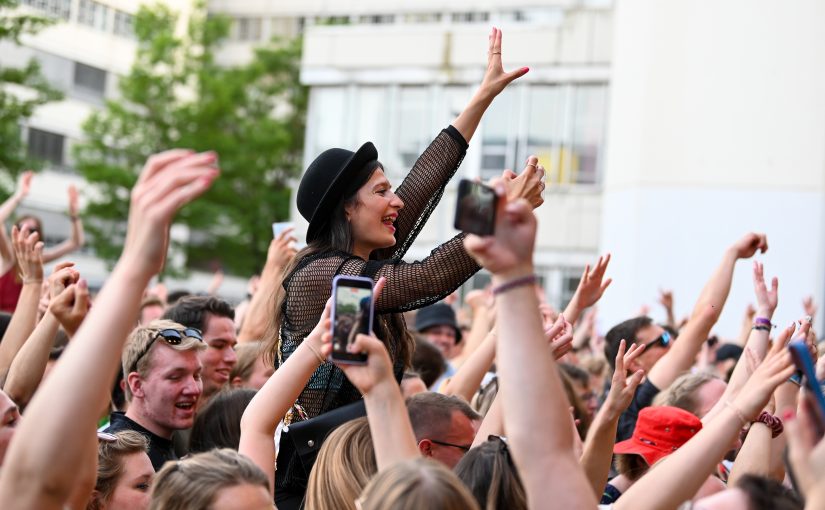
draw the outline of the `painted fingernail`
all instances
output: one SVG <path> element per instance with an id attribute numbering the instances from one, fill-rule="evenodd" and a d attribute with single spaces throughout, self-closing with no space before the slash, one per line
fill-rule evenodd
<path id="1" fill-rule="evenodd" d="M 782 414 L 782 419 L 786 421 L 791 420 L 795 418 L 795 413 L 793 409 L 791 408 L 787 408 L 789 409 L 784 410 Z"/>

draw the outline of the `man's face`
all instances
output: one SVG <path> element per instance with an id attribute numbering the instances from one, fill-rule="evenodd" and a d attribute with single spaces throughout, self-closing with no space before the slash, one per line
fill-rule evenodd
<path id="1" fill-rule="evenodd" d="M 203 338 L 207 348 L 198 355 L 203 366 L 203 375 L 204 395 L 208 397 L 221 389 L 229 380 L 229 375 L 237 360 L 234 348 L 237 342 L 234 321 L 227 317 L 220 317 L 208 313 Z"/>
<path id="2" fill-rule="evenodd" d="M 156 342 L 150 351 L 151 359 L 149 372 L 143 380 L 138 376 L 139 388 L 133 388 L 133 394 L 143 400 L 137 411 L 146 422 L 141 424 L 155 433 L 164 437 L 171 437 L 172 431 L 192 428 L 198 401 L 203 390 L 201 375 L 201 365 L 196 350 L 176 351 L 163 342 Z"/>
<path id="3" fill-rule="evenodd" d="M 426 340 L 427 340 L 436 346 L 447 359 L 453 358 L 452 353 L 456 343 L 456 332 L 450 325 L 437 325 L 426 329 L 422 333 Z"/>
<path id="4" fill-rule="evenodd" d="M 642 354 L 635 360 L 632 366 L 626 367 L 630 371 L 634 372 L 642 368 L 648 374 L 650 370 L 668 351 L 669 347 L 664 347 L 658 342 L 647 346 Z M 636 344 L 648 344 L 659 338 L 665 331 L 662 327 L 652 324 L 639 330 L 636 335 Z M 632 338 L 627 340 L 632 343 Z"/>
<path id="5" fill-rule="evenodd" d="M 20 419 L 20 414 L 17 406 L 8 396 L 5 392 L 0 391 L 0 466 L 2 465 L 8 446 L 12 439 L 17 425 Z"/>
<path id="6" fill-rule="evenodd" d="M 451 418 L 450 426 L 445 430 L 433 433 L 439 437 L 422 438 L 419 442 L 419 447 L 425 455 L 441 462 L 452 470 L 467 451 L 459 446 L 469 449 L 473 442 L 476 430 L 472 421 L 460 411 L 453 411 Z M 457 446 L 452 446 L 438 443 L 449 443 Z"/>
<path id="7" fill-rule="evenodd" d="M 591 388 L 590 384 L 585 384 L 578 380 L 573 380 L 571 377 L 571 382 L 573 389 L 587 410 L 589 418 L 593 418 L 598 410 L 599 403 L 598 400 L 598 396 Z"/>

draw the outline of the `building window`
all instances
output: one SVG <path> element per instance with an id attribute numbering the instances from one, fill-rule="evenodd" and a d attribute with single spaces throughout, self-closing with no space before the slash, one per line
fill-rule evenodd
<path id="1" fill-rule="evenodd" d="M 108 27 L 108 16 L 110 8 L 102 4 L 92 0 L 79 0 L 78 23 L 103 31 L 106 31 Z"/>
<path id="2" fill-rule="evenodd" d="M 452 13 L 451 19 L 455 23 L 481 23 L 489 21 L 490 12 L 474 11 L 469 12 L 458 12 Z"/>
<path id="3" fill-rule="evenodd" d="M 441 21 L 441 13 L 409 13 L 404 15 L 404 23 L 437 23 Z"/>
<path id="4" fill-rule="evenodd" d="M 46 161 L 58 167 L 64 166 L 64 147 L 65 137 L 59 134 L 32 128 L 28 128 L 28 155 L 33 158 Z"/>
<path id="5" fill-rule="evenodd" d="M 547 180 L 555 184 L 594 184 L 599 182 L 603 155 L 607 100 L 607 87 L 603 84 L 577 84 L 537 85 L 520 88 L 516 87 L 508 88 L 493 104 L 485 116 L 483 124 L 481 177 L 488 178 L 499 175 L 503 169 L 509 168 L 516 172 L 520 172 L 527 157 L 534 153 L 547 171 Z"/>
<path id="6" fill-rule="evenodd" d="M 134 16 L 123 11 L 115 10 L 114 13 L 114 21 L 113 30 L 114 34 L 129 38 L 135 38 L 134 29 Z"/>
<path id="7" fill-rule="evenodd" d="M 389 24 L 394 23 L 396 17 L 392 14 L 375 14 L 373 15 L 363 15 L 359 17 L 359 23 L 364 24 Z"/>
<path id="8" fill-rule="evenodd" d="M 48 15 L 66 20 L 70 20 L 71 6 L 71 0 L 21 0 L 21 4 L 30 6 L 45 12 Z"/>
<path id="9" fill-rule="evenodd" d="M 235 39 L 239 41 L 259 41 L 262 36 L 262 18 L 235 18 Z"/>
<path id="10" fill-rule="evenodd" d="M 103 96 L 105 92 L 107 74 L 104 70 L 77 62 L 75 62 L 74 75 L 74 85 L 82 92 L 87 93 L 91 93 L 98 96 Z"/>
<path id="11" fill-rule="evenodd" d="M 398 137 L 397 147 L 399 156 L 405 169 L 410 169 L 418 158 L 426 148 L 432 135 L 429 129 L 431 106 L 429 88 L 422 86 L 406 86 L 400 88 L 396 121 Z"/>

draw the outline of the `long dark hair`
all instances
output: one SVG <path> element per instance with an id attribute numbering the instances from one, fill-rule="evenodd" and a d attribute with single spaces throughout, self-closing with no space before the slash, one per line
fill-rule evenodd
<path id="1" fill-rule="evenodd" d="M 374 160 L 367 163 L 362 171 L 351 181 L 343 194 L 343 199 L 338 202 L 326 223 L 316 237 L 303 248 L 284 269 L 282 279 L 275 291 L 273 298 L 274 304 L 272 319 L 269 324 L 266 336 L 267 340 L 264 353 L 265 362 L 277 366 L 279 343 L 279 330 L 283 319 L 284 305 L 286 298 L 285 286 L 296 270 L 300 267 L 303 260 L 320 254 L 338 251 L 342 252 L 351 253 L 354 247 L 354 241 L 351 225 L 346 216 L 346 208 L 358 205 L 358 192 L 363 185 L 368 182 L 376 170 L 384 168 L 378 160 Z"/>
<path id="2" fill-rule="evenodd" d="M 479 503 L 481 510 L 505 508 L 515 510 L 527 509 L 526 494 L 519 475 L 511 458 L 507 444 L 501 438 L 490 440 L 468 451 L 455 467 L 454 472 L 467 487 Z"/>

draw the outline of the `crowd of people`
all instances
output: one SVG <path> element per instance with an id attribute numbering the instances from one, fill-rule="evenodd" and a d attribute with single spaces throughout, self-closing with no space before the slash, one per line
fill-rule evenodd
<path id="1" fill-rule="evenodd" d="M 677 322 L 671 293 L 661 292 L 668 321 L 660 325 L 643 313 L 599 331 L 596 306 L 609 291 L 609 254 L 585 268 L 574 296 L 561 312 L 547 303 L 532 266 L 537 224 L 532 210 L 542 205 L 546 175 L 535 157 L 529 157 L 521 174 L 506 171 L 490 183 L 498 197 L 493 236 L 461 233 L 418 262 L 403 259 L 456 172 L 485 110 L 507 85 L 529 70 L 503 71 L 500 30 L 493 29 L 489 39 L 489 65 L 477 92 L 455 120 L 436 136 L 395 191 L 371 142 L 355 150 L 329 149 L 308 166 L 297 192 L 297 208 L 309 223 L 306 247 L 297 252 L 291 228 L 275 237 L 248 299 L 236 307 L 213 293 L 155 292 L 148 284 L 163 267 L 175 212 L 207 191 L 220 174 L 217 154 L 174 149 L 149 157 L 132 191 L 124 250 L 102 289 L 94 297 L 74 263 L 60 260 L 46 276 L 43 262 L 62 258 L 84 242 L 75 191 L 70 190 L 73 237 L 64 245 L 46 250 L 37 218 L 22 217 L 0 232 L 0 302 L 9 308 L 0 345 L 0 508 L 9 509 L 507 509 L 825 509 L 825 446 L 820 411 L 800 378 L 787 346 L 802 341 L 815 361 L 818 381 L 825 379 L 825 364 L 813 327 L 816 305 L 806 298 L 798 320 L 781 329 L 774 325 L 779 280 L 766 282 L 762 263 L 753 261 L 754 306 L 745 311 L 741 331 L 719 336 L 713 331 L 730 291 L 735 265 L 769 249 L 766 235 L 749 232 L 720 251 L 720 260 L 684 321 Z M 348 349 L 366 354 L 366 363 L 335 363 L 332 358 L 332 280 L 338 275 L 366 277 L 373 281 L 373 332 L 356 336 Z M 0 222 L 11 218 L 31 184 L 31 175 L 24 175 L 17 193 L 0 207 Z M 493 276 L 489 288 L 460 293 L 459 288 L 482 267 Z"/>

